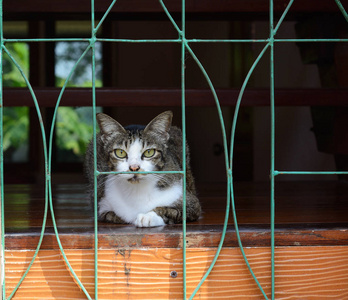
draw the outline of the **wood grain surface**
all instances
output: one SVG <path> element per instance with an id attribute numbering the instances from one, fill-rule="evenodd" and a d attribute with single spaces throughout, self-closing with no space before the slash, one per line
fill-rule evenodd
<path id="1" fill-rule="evenodd" d="M 275 260 L 276 282 L 276 299 L 348 299 L 348 272 L 347 187 L 331 182 L 321 183 L 278 183 L 276 194 L 276 251 Z M 142 229 L 129 226 L 99 223 L 98 264 L 98 299 L 183 299 L 182 230 L 181 225 Z M 10 294 L 29 264 L 37 244 L 41 227 L 44 202 L 43 189 L 37 186 L 17 185 L 5 187 L 5 223 L 6 295 Z M 63 247 L 74 270 L 92 298 L 94 298 L 94 248 L 93 214 L 81 185 L 54 186 L 53 193 L 54 210 Z M 236 187 L 236 207 L 241 236 L 250 263 L 266 294 L 270 297 L 271 281 L 269 211 L 269 186 L 241 184 Z M 26 278 L 15 295 L 14 299 L 87 299 L 73 278 L 58 248 L 49 217 L 47 227 L 39 254 Z M 203 217 L 198 221 L 187 225 L 187 295 L 190 295 L 210 265 L 220 239 L 226 200 L 221 189 L 202 192 Z M 262 299 L 262 295 L 248 271 L 237 244 L 233 223 L 230 220 L 223 249 L 216 265 L 207 280 L 194 299 Z M 174 270 L 179 275 L 174 278 L 169 274 Z"/>
<path id="2" fill-rule="evenodd" d="M 329 246 L 348 245 L 348 185 L 342 185 L 337 182 L 288 182 L 277 184 L 276 195 L 276 211 L 275 238 L 277 246 Z M 45 199 L 43 187 L 31 185 L 5 185 L 5 230 L 6 236 L 5 243 L 6 249 L 35 249 L 38 243 L 43 217 Z M 64 247 L 68 249 L 94 249 L 94 226 L 93 211 L 84 189 L 84 185 L 58 185 L 53 187 L 53 203 L 56 221 L 60 238 Z M 269 184 L 255 183 L 239 183 L 235 185 L 237 217 L 241 236 L 244 245 L 248 247 L 261 246 L 270 246 Z M 136 228 L 130 225 L 121 225 L 99 222 L 98 227 L 99 248 L 129 247 L 134 248 L 144 247 L 177 248 L 182 246 L 182 224 L 155 228 Z M 216 247 L 220 241 L 225 212 L 226 200 L 224 193 L 224 186 L 217 187 L 200 187 L 200 198 L 203 209 L 203 215 L 198 221 L 187 224 L 187 244 L 188 248 L 203 247 Z M 52 226 L 51 217 L 49 213 L 42 249 L 58 249 L 56 238 Z M 230 215 L 224 246 L 229 247 L 234 247 L 238 246 L 233 220 Z"/>
<path id="3" fill-rule="evenodd" d="M 125 249 L 115 248 L 115 249 L 100 250 L 98 258 L 99 270 L 98 295 L 99 299 L 182 299 L 182 250 L 169 248 Z M 348 299 L 348 246 L 338 246 L 336 247 L 277 247 L 276 252 L 276 287 L 276 299 Z M 74 281 L 58 250 L 41 250 L 39 255 L 28 275 L 13 299 L 87 299 L 83 293 Z M 248 271 L 238 248 L 224 248 L 213 271 L 197 294 L 195 299 L 263 299 L 261 294 Z M 215 253 L 215 249 L 209 248 L 190 248 L 187 252 L 187 291 L 189 296 L 206 271 Z M 94 254 L 92 250 L 76 250 L 66 250 L 70 263 L 92 298 L 94 298 Z M 269 247 L 245 248 L 247 256 L 256 275 L 268 296 L 271 288 L 270 251 Z M 24 271 L 34 252 L 13 250 L 6 252 L 6 294 L 10 293 Z M 177 271 L 177 278 L 171 277 L 171 271 Z"/>

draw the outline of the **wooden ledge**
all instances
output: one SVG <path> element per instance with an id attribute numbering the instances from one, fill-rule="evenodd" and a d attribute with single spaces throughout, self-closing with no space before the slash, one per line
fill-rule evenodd
<path id="1" fill-rule="evenodd" d="M 348 244 L 348 203 L 347 199 L 348 191 L 348 184 L 332 181 L 326 182 L 279 182 L 276 186 L 276 204 L 275 237 L 276 246 L 339 246 Z M 5 185 L 5 249 L 35 249 L 38 243 L 40 235 L 45 201 L 43 187 L 28 185 Z M 55 185 L 53 189 L 53 202 L 56 221 L 60 238 L 64 249 L 94 249 L 94 225 L 93 212 L 83 185 Z M 243 246 L 250 247 L 269 247 L 271 235 L 270 229 L 269 200 L 269 188 L 268 183 L 235 183 L 235 203 L 240 234 Z M 133 226 L 113 224 L 98 222 L 98 248 L 103 249 L 126 248 L 182 248 L 182 225 L 171 225 L 155 228 L 137 228 Z M 215 186 L 209 190 L 200 190 L 203 215 L 198 221 L 187 224 L 187 248 L 213 248 L 218 246 L 221 238 L 225 213 L 226 199 L 223 195 L 223 191 Z M 41 249 L 58 249 L 50 215 L 48 215 L 45 234 Z M 238 243 L 232 217 L 230 216 L 223 247 L 238 247 Z"/>
<path id="2" fill-rule="evenodd" d="M 130 226 L 115 226 L 99 229 L 98 240 L 98 247 L 101 249 L 120 248 L 130 249 L 139 248 L 182 248 L 182 231 L 181 226 L 167 226 L 163 228 L 149 228 L 143 229 Z M 276 246 L 341 246 L 348 244 L 348 227 L 343 224 L 333 224 L 327 225 L 315 224 L 307 225 L 289 224 L 286 226 L 277 226 L 275 233 Z M 210 248 L 218 246 L 221 238 L 222 226 L 218 225 L 202 226 L 192 226 L 188 225 L 186 242 L 188 248 Z M 63 248 L 68 249 L 94 249 L 94 231 L 77 228 L 59 230 L 59 235 Z M 269 226 L 247 226 L 243 225 L 239 228 L 242 244 L 246 247 L 266 247 L 270 246 L 271 235 Z M 30 232 L 10 231 L 6 233 L 5 238 L 6 241 L 5 246 L 7 250 L 16 249 L 23 249 L 32 250 L 36 248 L 39 241 L 40 232 L 37 229 Z M 54 249 L 58 249 L 57 241 L 52 228 L 46 230 L 41 249 L 47 250 Z M 238 242 L 235 231 L 233 226 L 228 226 L 224 243 L 224 247 L 238 247 Z"/>
<path id="3" fill-rule="evenodd" d="M 91 8 L 89 2 L 78 0 L 42 1 L 33 1 L 29 2 L 25 0 L 17 0 L 16 2 L 12 1 L 4 1 L 4 11 L 10 13 L 62 13 L 90 13 Z M 186 12 L 191 13 L 200 13 L 207 12 L 211 13 L 228 12 L 249 13 L 253 12 L 264 13 L 269 13 L 269 0 L 232 0 L 228 1 L 222 0 L 207 0 L 203 1 L 195 0 L 186 1 Z M 161 5 L 155 1 L 143 0 L 129 0 L 115 4 L 111 12 L 163 12 Z M 292 6 L 291 11 L 300 12 L 335 12 L 339 10 L 333 1 L 317 0 L 303 0 L 295 2 Z M 110 1 L 104 0 L 95 1 L 95 11 L 101 13 L 106 11 L 110 4 Z M 181 2 L 172 0 L 165 3 L 169 11 L 177 13 L 181 12 Z M 282 12 L 287 7 L 288 0 L 280 0 L 274 3 L 274 12 Z"/>

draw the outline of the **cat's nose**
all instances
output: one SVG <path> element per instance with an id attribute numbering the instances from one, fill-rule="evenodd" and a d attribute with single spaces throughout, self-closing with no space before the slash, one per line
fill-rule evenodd
<path id="1" fill-rule="evenodd" d="M 130 171 L 136 172 L 137 171 L 140 169 L 140 166 L 136 164 L 132 165 L 129 166 Z"/>

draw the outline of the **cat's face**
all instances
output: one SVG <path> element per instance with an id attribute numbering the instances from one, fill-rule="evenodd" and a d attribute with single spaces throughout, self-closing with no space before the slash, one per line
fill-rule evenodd
<path id="1" fill-rule="evenodd" d="M 143 132 L 131 132 L 127 138 L 128 139 L 113 144 L 113 150 L 109 154 L 111 166 L 113 171 L 130 173 L 118 175 L 132 183 L 137 183 L 147 175 L 142 174 L 132 174 L 135 172 L 145 172 L 156 171 L 160 169 L 163 152 L 163 148 L 159 144 L 147 142 L 143 136 Z"/>
<path id="2" fill-rule="evenodd" d="M 110 117 L 104 114 L 97 114 L 98 123 L 101 130 L 101 138 L 104 144 L 105 151 L 108 155 L 109 166 L 110 170 L 118 172 L 125 172 L 125 174 L 118 174 L 118 178 L 123 179 L 131 183 L 138 183 L 143 180 L 149 179 L 157 175 L 134 174 L 134 172 L 148 172 L 162 170 L 167 146 L 166 144 L 169 138 L 169 130 L 171 125 L 172 113 L 168 111 L 161 114 L 156 117 L 146 126 L 134 125 L 126 127 L 122 127 L 119 123 Z"/>

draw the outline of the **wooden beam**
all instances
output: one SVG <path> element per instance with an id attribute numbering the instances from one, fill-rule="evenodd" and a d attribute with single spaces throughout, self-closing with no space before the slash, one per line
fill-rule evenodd
<path id="1" fill-rule="evenodd" d="M 165 227 L 166 228 L 136 229 L 131 226 L 125 226 L 111 225 L 107 228 L 104 224 L 100 224 L 98 239 L 99 247 L 104 248 L 117 248 L 124 247 L 132 249 L 145 247 L 162 248 L 178 248 L 182 247 L 182 230 L 181 225 Z M 317 224 L 312 224 L 309 226 L 290 224 L 284 226 L 277 226 L 275 233 L 276 246 L 339 246 L 348 244 L 348 233 L 346 226 L 330 224 L 330 226 Z M 217 247 L 221 239 L 222 225 L 208 225 L 204 226 L 194 225 L 188 225 L 187 230 L 187 248 L 208 247 Z M 60 229 L 60 239 L 64 248 L 75 249 L 93 249 L 94 243 L 94 231 L 91 229 Z M 7 230 L 6 245 L 6 250 L 18 250 L 23 249 L 32 250 L 36 248 L 39 240 L 40 228 L 35 228 L 23 233 Z M 256 225 L 252 226 L 241 225 L 239 229 L 242 241 L 245 247 L 258 247 L 270 245 L 270 227 L 265 225 L 259 226 Z M 41 249 L 49 250 L 58 248 L 57 240 L 53 232 L 52 228 L 47 228 Z M 233 225 L 229 224 L 224 243 L 224 247 L 238 247 L 238 243 Z"/>
<path id="2" fill-rule="evenodd" d="M 100 88 L 96 90 L 97 106 L 113 107 L 120 106 L 161 106 L 168 107 L 181 105 L 181 90 L 177 89 L 135 89 L 131 90 L 111 88 Z M 275 102 L 276 106 L 348 106 L 348 88 L 341 88 L 339 89 L 277 89 L 275 92 Z M 90 88 L 69 88 L 64 92 L 60 106 L 92 106 L 92 93 Z M 32 97 L 27 89 L 19 88 L 4 88 L 4 106 L 35 106 Z M 210 90 L 198 90 L 188 89 L 186 92 L 186 106 L 215 106 L 215 102 L 212 94 Z M 268 89 L 252 89 L 245 91 L 241 105 L 248 106 L 269 106 L 270 93 Z M 40 107 L 55 107 L 60 92 L 60 88 L 35 88 L 34 91 Z M 218 89 L 217 92 L 221 106 L 235 106 L 239 95 L 239 90 L 235 89 Z"/>
<path id="3" fill-rule="evenodd" d="M 98 250 L 98 299 L 183 299 L 183 262 L 181 249 L 164 248 L 160 249 L 153 248 L 141 249 L 114 248 Z M 280 247 L 276 248 L 275 265 L 275 299 L 345 299 L 348 293 L 348 246 L 338 247 Z M 15 295 L 15 299 L 85 299 L 84 294 L 75 282 L 59 250 L 41 250 L 30 271 Z M 238 248 L 227 247 L 222 250 L 214 268 L 198 292 L 196 299 L 263 299 L 262 295 L 249 272 Z M 187 252 L 187 295 L 190 296 L 209 266 L 216 252 L 216 248 L 189 248 Z M 66 249 L 65 253 L 75 272 L 92 298 L 94 298 L 94 250 Z M 269 299 L 271 287 L 270 247 L 258 247 L 245 249 L 250 265 Z M 6 296 L 10 294 L 29 264 L 34 251 L 12 250 L 6 252 Z"/>
<path id="4" fill-rule="evenodd" d="M 277 183 L 277 211 L 275 221 L 275 240 L 277 246 L 331 246 L 348 245 L 347 217 L 348 205 L 346 198 L 348 187 L 342 183 L 334 181 L 316 181 L 292 182 L 286 181 Z M 39 240 L 39 234 L 41 230 L 45 200 L 45 191 L 43 186 L 37 185 L 5 185 L 5 210 L 6 250 L 23 249 L 35 249 Z M 94 249 L 94 224 L 93 211 L 84 184 L 52 185 L 53 204 L 60 236 L 64 248 L 77 249 Z M 244 183 L 236 182 L 234 186 L 236 212 L 242 241 L 246 247 L 270 246 L 269 183 Z M 99 237 L 99 246 L 103 248 L 112 248 L 127 247 L 132 249 L 141 247 L 168 248 L 176 248 L 181 247 L 182 239 L 182 225 L 173 225 L 157 228 L 136 228 L 131 225 L 122 225 L 99 222 L 98 227 Z M 212 186 L 209 189 L 205 183 L 205 191 L 198 187 L 203 211 L 202 217 L 197 221 L 187 223 L 187 248 L 198 247 L 215 247 L 219 244 L 226 210 L 226 198 L 223 196 L 225 185 Z M 48 215 L 44 240 L 41 249 L 57 249 L 57 243 L 52 226 L 52 220 Z M 232 218 L 230 217 L 224 245 L 230 247 L 237 247 L 238 243 Z"/>
<path id="5" fill-rule="evenodd" d="M 42 1 L 35 0 L 31 1 L 23 0 L 15 1 L 4 1 L 4 11 L 6 17 L 6 13 L 23 13 L 27 14 L 34 13 L 89 13 L 91 8 L 89 1 L 78 0 Z M 189 13 L 199 13 L 206 12 L 210 13 L 225 12 L 254 12 L 269 13 L 269 0 L 234 0 L 230 1 L 220 0 L 188 0 L 186 3 L 186 11 Z M 112 11 L 115 12 L 164 12 L 158 1 L 144 0 L 129 0 L 117 2 Z M 301 12 L 327 12 L 338 11 L 337 5 L 333 1 L 319 0 L 304 0 L 300 1 L 295 1 L 290 11 Z M 107 0 L 95 1 L 95 12 L 105 12 L 112 1 Z M 165 3 L 170 12 L 181 12 L 181 2 L 176 0 L 170 0 Z M 288 0 L 280 0 L 275 2 L 274 9 L 277 12 L 282 12 L 288 4 Z"/>

